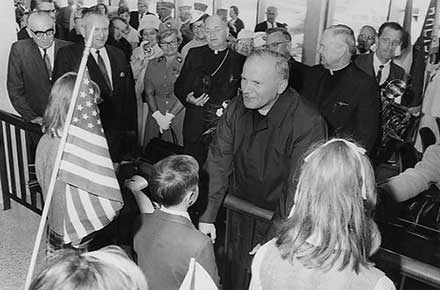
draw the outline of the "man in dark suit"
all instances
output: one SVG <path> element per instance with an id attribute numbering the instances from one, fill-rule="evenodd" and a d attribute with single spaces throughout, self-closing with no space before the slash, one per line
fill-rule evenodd
<path id="1" fill-rule="evenodd" d="M 214 126 L 209 120 L 215 119 L 215 111 L 222 106 L 223 101 L 228 101 L 237 95 L 239 83 L 242 67 L 245 57 L 228 48 L 226 41 L 229 30 L 225 21 L 219 15 L 212 15 L 205 22 L 205 32 L 208 45 L 203 46 L 190 49 L 183 66 L 180 74 L 175 83 L 174 90 L 176 96 L 186 108 L 183 130 L 183 141 L 186 153 L 192 155 L 198 160 L 200 164 L 204 163 L 208 149 L 206 144 L 201 141 L 202 137 L 202 133 L 209 129 L 210 126 Z"/>
<path id="2" fill-rule="evenodd" d="M 9 58 L 7 81 L 7 87 L 10 100 L 15 109 L 25 120 L 40 123 L 46 107 L 51 88 L 51 82 L 52 70 L 56 54 L 60 48 L 71 43 L 62 40 L 54 39 L 54 33 L 55 25 L 51 17 L 46 12 L 34 12 L 29 16 L 28 23 L 28 29 L 32 38 L 16 41 L 12 46 Z"/>
<path id="3" fill-rule="evenodd" d="M 392 61 L 396 53 L 396 49 L 402 44 L 403 29 L 397 22 L 387 22 L 380 25 L 376 51 L 373 53 L 363 55 L 359 55 L 353 62 L 362 70 L 369 75 L 375 78 L 381 88 L 385 88 L 390 81 L 399 79 L 408 82 L 408 77 L 403 68 Z M 399 98 L 395 100 L 403 105 L 407 106 L 411 104 L 413 95 L 409 92 L 404 95 L 402 99 Z"/>
<path id="4" fill-rule="evenodd" d="M 99 104 L 100 114 L 103 127 L 108 142 L 111 157 L 114 162 L 119 162 L 122 158 L 130 149 L 121 147 L 127 142 L 127 143 L 136 141 L 126 137 L 134 137 L 136 130 L 136 102 L 134 90 L 134 82 L 130 66 L 121 50 L 114 47 L 105 45 L 108 37 L 109 29 L 109 21 L 107 17 L 91 10 L 83 16 L 83 36 L 86 41 L 91 33 L 92 26 L 95 26 L 95 31 L 93 35 L 92 47 L 87 62 L 87 66 L 91 79 L 97 83 L 100 88 L 102 103 Z M 54 80 L 67 72 L 77 72 L 78 70 L 84 48 L 84 43 L 77 43 L 66 47 L 60 50 L 57 56 L 54 69 Z"/>
<path id="5" fill-rule="evenodd" d="M 148 1 L 146 0 L 138 0 L 137 5 L 138 11 L 134 11 L 130 12 L 130 21 L 129 23 L 133 28 L 138 29 L 140 21 L 145 15 L 155 15 L 155 14 L 148 11 Z"/>
<path id="6" fill-rule="evenodd" d="M 152 213 L 146 213 L 142 214 L 137 225 L 138 229 L 134 237 L 134 249 L 137 254 L 139 266 L 147 278 L 150 290 L 173 289 L 179 288 L 188 270 L 189 263 L 192 257 L 206 270 L 214 282 L 218 285 L 218 276 L 213 247 L 209 238 L 197 230 L 192 223 L 187 210 L 197 199 L 199 194 L 198 181 L 198 175 L 199 167 L 197 162 L 193 157 L 186 155 L 174 155 L 160 161 L 154 165 L 149 187 L 154 199 L 161 204 L 161 208 L 156 210 Z"/>
<path id="7" fill-rule="evenodd" d="M 322 37 L 319 51 L 321 59 L 321 65 L 312 66 L 310 73 L 306 79 L 303 92 L 304 96 L 315 102 L 328 124 L 329 136 L 351 137 L 365 147 L 370 154 L 379 135 L 380 106 L 379 88 L 373 77 L 366 74 L 350 61 L 353 53 L 355 53 L 355 41 L 352 29 L 344 25 L 333 25 L 325 30 Z"/>
<path id="8" fill-rule="evenodd" d="M 236 38 L 241 30 L 245 28 L 243 21 L 238 17 L 239 13 L 239 9 L 237 6 L 233 5 L 229 7 L 229 16 L 232 18 L 228 21 L 228 25 L 230 34 Z"/>
<path id="9" fill-rule="evenodd" d="M 298 92 L 302 94 L 305 77 L 310 67 L 302 63 L 297 61 L 291 56 L 292 44 L 292 37 L 286 29 L 282 28 L 269 28 L 266 32 L 267 35 L 266 40 L 266 46 L 268 49 L 279 53 L 288 59 L 289 68 L 290 72 L 289 79 L 289 86 L 293 88 Z"/>
<path id="10" fill-rule="evenodd" d="M 277 9 L 276 7 L 272 6 L 268 6 L 266 12 L 266 21 L 259 23 L 255 26 L 254 32 L 264 32 L 269 28 L 281 27 L 287 29 L 287 25 L 286 23 L 282 23 L 276 22 L 276 18 L 278 14 Z"/>

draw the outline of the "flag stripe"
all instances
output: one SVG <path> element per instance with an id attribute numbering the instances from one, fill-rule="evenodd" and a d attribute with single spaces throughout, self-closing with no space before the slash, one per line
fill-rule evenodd
<path id="1" fill-rule="evenodd" d="M 67 143 L 65 147 L 65 152 L 69 153 L 86 161 L 91 164 L 90 160 L 93 160 L 93 163 L 106 168 L 110 168 L 112 172 L 114 172 L 114 168 L 112 163 L 110 159 L 107 157 L 97 154 L 94 153 L 89 150 L 86 150 L 79 146 L 69 143 Z M 70 157 L 66 156 L 65 158 L 67 159 Z"/>
<path id="2" fill-rule="evenodd" d="M 88 142 L 89 143 L 96 145 L 94 146 L 99 146 L 104 148 L 108 148 L 107 141 L 105 137 L 94 134 L 80 128 L 74 125 L 72 125 L 69 130 L 69 134 L 76 137 L 80 138 Z"/>
<path id="3" fill-rule="evenodd" d="M 88 218 L 88 216 L 83 203 L 82 202 L 81 198 L 82 192 L 79 188 L 73 187 L 70 188 L 72 194 L 72 198 L 73 204 L 75 207 L 76 212 L 79 218 L 79 223 L 81 223 L 87 233 L 93 232 L 95 228 L 94 227 L 92 223 Z M 82 236 L 78 238 L 82 238 L 84 236 Z"/>
<path id="4" fill-rule="evenodd" d="M 78 146 L 79 147 L 85 148 L 95 154 L 106 156 L 110 153 L 108 153 L 108 148 L 106 147 L 102 147 L 93 143 L 90 142 L 80 137 L 70 135 L 67 140 L 67 144 L 74 144 Z"/>
<path id="5" fill-rule="evenodd" d="M 119 189 L 112 188 L 97 184 L 93 183 L 86 179 L 73 173 L 67 172 L 63 172 L 63 178 L 64 180 L 68 180 L 72 181 L 69 183 L 79 183 L 87 186 L 82 188 L 86 188 L 88 192 L 90 192 L 98 195 L 96 192 L 99 192 L 99 197 L 100 196 L 113 200 L 121 202 L 122 200 Z"/>
<path id="6" fill-rule="evenodd" d="M 63 153 L 65 154 L 63 162 L 66 162 L 78 165 L 79 166 L 92 172 L 96 172 L 101 175 L 104 176 L 112 176 L 114 173 L 114 169 L 113 165 L 110 161 L 108 162 L 110 166 L 111 167 L 103 166 L 99 165 L 101 164 L 97 164 L 91 159 L 87 159 L 83 156 L 77 155 L 73 155 L 73 154 L 69 152 L 67 153 Z M 90 177 L 89 179 L 93 182 L 94 180 Z"/>
<path id="7" fill-rule="evenodd" d="M 66 209 L 68 217 L 68 223 L 66 224 L 67 228 L 67 233 L 73 233 L 78 237 L 84 236 L 88 235 L 82 224 L 78 215 L 74 204 L 70 185 L 66 185 Z M 72 241 L 74 240 L 74 237 L 71 237 Z"/>
<path id="8" fill-rule="evenodd" d="M 73 173 L 78 176 L 89 181 L 93 181 L 93 182 L 102 186 L 111 188 L 117 190 L 119 190 L 119 184 L 114 178 L 102 175 L 98 173 L 93 172 L 87 169 L 67 161 L 63 160 L 61 163 L 60 169 L 69 172 Z"/>

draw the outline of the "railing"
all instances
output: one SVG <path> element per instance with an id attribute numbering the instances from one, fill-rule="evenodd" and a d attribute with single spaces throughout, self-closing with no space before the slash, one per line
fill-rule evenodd
<path id="1" fill-rule="evenodd" d="M 248 254 L 258 242 L 264 240 L 264 236 L 272 218 L 272 212 L 258 207 L 248 202 L 231 195 L 227 195 L 224 202 L 226 209 L 226 222 L 225 249 L 226 255 L 223 273 L 225 289 L 242 290 L 248 289 L 251 273 L 250 269 L 252 257 Z M 436 288 L 440 289 L 440 268 L 435 267 L 417 260 L 413 259 L 387 249 L 382 248 L 374 255 L 374 260 L 380 264 L 386 265 L 386 268 L 396 269 L 401 275 L 399 289 L 404 289 L 405 282 L 407 277 Z"/>
<path id="2" fill-rule="evenodd" d="M 40 187 L 36 179 L 34 162 L 35 160 L 35 152 L 38 141 L 41 136 L 41 131 L 38 125 L 26 122 L 22 118 L 0 110 L 0 175 L 1 189 L 3 197 L 3 204 L 4 210 L 11 209 L 11 199 L 21 204 L 35 212 L 41 215 L 43 204 L 43 199 Z"/>

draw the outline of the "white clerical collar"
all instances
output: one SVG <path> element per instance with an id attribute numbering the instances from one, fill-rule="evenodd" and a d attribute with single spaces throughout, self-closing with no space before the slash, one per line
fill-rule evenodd
<path id="1" fill-rule="evenodd" d="M 167 208 L 162 205 L 160 209 L 162 211 L 169 214 L 174 215 L 181 216 L 186 218 L 190 221 L 191 221 L 190 217 L 188 213 L 188 212 L 179 211 L 170 209 Z"/>
<path id="2" fill-rule="evenodd" d="M 226 46 L 224 49 L 220 50 L 214 49 L 216 50 L 212 50 L 216 56 L 217 54 L 218 56 L 219 52 L 222 52 L 226 50 L 227 48 Z"/>
<path id="3" fill-rule="evenodd" d="M 334 74 L 335 71 L 339 71 L 345 68 L 349 65 L 351 64 L 349 63 L 339 68 L 333 69 L 328 69 L 331 75 L 335 75 Z"/>

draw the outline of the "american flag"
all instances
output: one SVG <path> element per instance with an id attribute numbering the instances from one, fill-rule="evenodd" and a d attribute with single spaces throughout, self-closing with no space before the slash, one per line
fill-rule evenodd
<path id="1" fill-rule="evenodd" d="M 68 134 L 60 166 L 59 176 L 66 184 L 66 210 L 64 220 L 64 242 L 76 244 L 84 237 L 104 227 L 114 219 L 123 205 L 119 184 L 116 178 L 112 161 L 111 161 L 107 143 L 101 123 L 93 86 L 86 68 L 81 84 L 71 123 L 68 130 Z"/>

